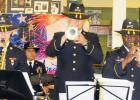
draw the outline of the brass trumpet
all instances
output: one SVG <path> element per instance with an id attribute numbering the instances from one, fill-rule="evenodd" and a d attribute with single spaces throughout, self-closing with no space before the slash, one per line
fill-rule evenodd
<path id="1" fill-rule="evenodd" d="M 67 38 L 67 39 L 71 40 L 75 40 L 75 39 L 78 35 L 79 31 L 78 28 L 74 27 L 69 27 L 65 32 L 65 34 Z"/>
<path id="2" fill-rule="evenodd" d="M 131 44 L 132 46 L 136 46 L 137 47 L 136 50 L 135 57 L 135 61 L 137 61 L 140 65 L 140 40 L 138 35 L 137 42 L 136 44 L 132 43 Z"/>
<path id="3" fill-rule="evenodd" d="M 135 60 L 140 64 L 140 48 L 138 47 L 137 49 L 136 56 Z"/>

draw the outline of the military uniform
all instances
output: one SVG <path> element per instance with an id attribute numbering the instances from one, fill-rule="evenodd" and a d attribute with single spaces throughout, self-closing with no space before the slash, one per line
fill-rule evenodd
<path id="1" fill-rule="evenodd" d="M 22 72 L 27 72 L 26 59 L 26 58 L 24 53 L 25 52 L 20 49 L 14 46 L 10 43 L 7 48 L 5 59 L 6 61 L 5 60 L 6 64 L 5 66 L 6 70 L 11 70 L 11 71 L 15 70 L 24 71 Z M 1 51 L 0 52 L 2 53 L 3 48 L 1 46 Z"/>
<path id="2" fill-rule="evenodd" d="M 29 68 L 29 64 L 28 67 L 28 74 L 29 72 L 30 76 L 35 75 L 39 74 L 37 73 L 37 69 L 40 67 L 42 70 L 42 74 L 45 74 L 46 72 L 45 65 L 43 63 L 36 60 L 34 60 L 34 63 L 32 68 Z M 27 62 L 27 61 L 26 60 L 26 62 Z"/>
<path id="3" fill-rule="evenodd" d="M 57 68 L 55 82 L 55 91 L 57 94 L 60 93 L 66 92 L 65 89 L 65 81 L 91 81 L 94 79 L 92 67 L 92 64 L 98 63 L 98 64 L 102 62 L 102 56 L 103 58 L 102 52 L 98 38 L 98 36 L 97 35 L 93 33 L 83 32 L 83 34 L 88 41 L 87 49 L 83 46 L 80 44 L 75 44 L 73 41 L 67 40 L 62 47 L 60 46 L 61 38 L 64 34 L 64 32 L 58 32 L 57 34 L 56 32 L 53 38 L 53 39 L 50 44 L 47 48 L 46 50 L 46 54 L 51 57 L 53 57 L 57 56 Z M 56 98 L 53 100 L 57 100 Z"/>
<path id="4" fill-rule="evenodd" d="M 134 82 L 134 89 L 133 93 L 132 100 L 139 100 L 140 94 L 140 85 L 139 87 L 140 81 L 140 68 L 138 68 L 136 64 L 137 64 L 137 61 L 134 59 L 129 63 L 126 65 L 124 69 L 122 69 L 122 63 L 123 59 L 125 59 L 128 54 L 129 50 L 126 45 L 127 45 L 126 40 L 124 40 L 129 38 L 126 38 L 126 36 L 130 35 L 129 39 L 131 40 L 130 38 L 131 36 L 132 35 L 136 37 L 137 35 L 139 38 L 139 26 L 137 21 L 133 20 L 126 19 L 126 21 L 125 19 L 122 26 L 122 30 L 118 31 L 117 32 L 121 34 L 122 34 L 122 36 L 124 35 L 123 39 L 124 43 L 124 45 L 111 52 L 107 53 L 107 54 L 104 67 L 103 70 L 103 77 L 107 78 L 122 79 L 126 79 L 132 82 Z M 136 38 L 132 38 L 133 41 Z M 135 45 L 136 44 L 135 42 L 137 41 L 134 41 Z"/>
<path id="5" fill-rule="evenodd" d="M 42 72 L 41 70 L 41 74 L 46 74 L 47 75 L 46 71 L 45 66 L 43 63 L 36 60 L 35 59 L 32 67 L 31 68 L 29 64 L 27 64 L 28 66 L 28 72 L 30 77 L 36 75 L 40 74 L 37 72 L 38 68 L 41 68 Z M 39 84 L 37 85 L 33 85 L 34 91 L 35 89 L 37 93 L 38 92 L 42 91 L 42 89 Z"/>
<path id="6" fill-rule="evenodd" d="M 127 56 L 128 52 L 123 45 L 122 47 L 118 49 L 111 52 L 110 53 L 106 59 L 106 63 L 103 69 L 103 77 L 107 78 L 122 79 L 126 79 L 132 82 L 134 82 L 134 84 L 133 99 L 131 100 L 139 100 L 140 94 L 140 84 L 139 86 L 140 82 L 140 68 L 136 67 L 136 63 L 138 63 L 134 60 L 130 62 L 132 63 L 130 63 L 126 66 L 125 70 L 122 70 L 121 59 L 121 58 L 125 58 Z"/>

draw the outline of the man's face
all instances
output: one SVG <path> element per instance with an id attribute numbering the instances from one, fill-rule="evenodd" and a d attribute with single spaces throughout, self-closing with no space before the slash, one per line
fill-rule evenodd
<path id="1" fill-rule="evenodd" d="M 77 27 L 78 29 L 82 29 L 84 24 L 85 20 L 80 20 L 68 18 L 69 27 L 70 26 Z"/>
<path id="2" fill-rule="evenodd" d="M 130 49 L 132 46 L 132 44 L 136 44 L 137 42 L 138 35 L 132 35 L 134 34 L 128 35 L 129 34 L 126 34 L 122 35 L 124 45 L 128 48 Z"/>
<path id="3" fill-rule="evenodd" d="M 26 49 L 25 52 L 27 59 L 28 60 L 35 60 L 36 55 L 36 51 L 33 49 Z"/>
<path id="4" fill-rule="evenodd" d="M 0 42 L 4 41 L 5 42 L 9 42 L 10 37 L 11 33 L 10 31 L 6 32 L 0 32 Z"/>

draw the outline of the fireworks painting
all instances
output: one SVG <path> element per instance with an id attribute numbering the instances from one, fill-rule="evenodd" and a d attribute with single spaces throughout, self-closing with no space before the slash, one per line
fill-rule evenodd
<path id="1" fill-rule="evenodd" d="M 46 56 L 45 51 L 45 50 L 51 41 L 53 36 L 54 32 L 61 31 L 60 29 L 64 29 L 65 23 L 64 25 L 65 20 L 64 22 L 65 17 L 63 15 L 59 14 L 7 14 L 9 18 L 13 25 L 14 26 L 18 27 L 18 30 L 12 34 L 11 39 L 10 37 L 10 42 L 14 45 L 20 47 L 18 48 L 23 48 L 25 43 L 29 41 L 36 45 L 40 48 L 39 53 L 38 51 L 36 59 L 43 62 L 45 64 L 48 74 L 54 74 L 56 69 L 57 64 L 57 59 L 55 58 L 50 58 Z"/>

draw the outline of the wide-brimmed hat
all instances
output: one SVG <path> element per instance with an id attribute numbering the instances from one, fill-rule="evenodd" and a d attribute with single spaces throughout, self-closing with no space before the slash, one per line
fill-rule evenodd
<path id="1" fill-rule="evenodd" d="M 136 33 L 136 35 L 140 33 L 139 23 L 135 20 L 125 19 L 127 20 L 124 20 L 122 27 L 123 28 L 119 31 L 115 31 L 121 34 L 131 34 L 135 35 Z"/>
<path id="2" fill-rule="evenodd" d="M 12 24 L 7 15 L 6 14 L 2 14 L 1 16 L 0 14 L 0 32 L 4 32 L 11 31 L 17 29 L 17 27 L 12 25 Z"/>
<path id="3" fill-rule="evenodd" d="M 24 48 L 24 50 L 30 49 L 34 49 L 37 53 L 39 49 L 37 46 L 30 42 L 26 42 L 28 43 L 25 43 Z"/>
<path id="4" fill-rule="evenodd" d="M 86 15 L 85 12 L 85 8 L 83 4 L 81 4 L 71 3 L 71 4 L 68 11 L 64 13 L 61 13 L 64 15 L 70 18 L 80 20 L 88 19 L 90 16 L 91 15 Z"/>

